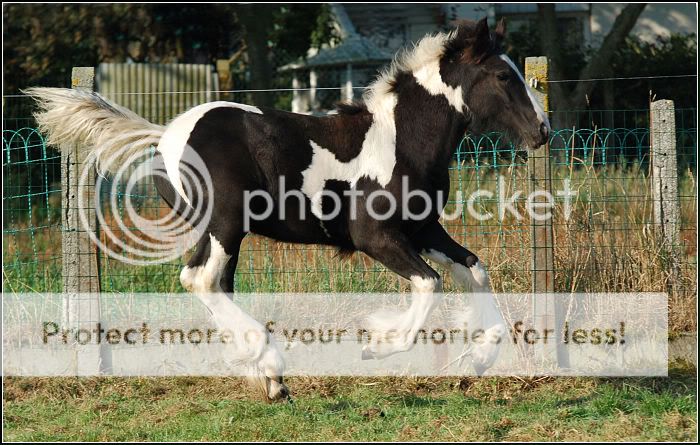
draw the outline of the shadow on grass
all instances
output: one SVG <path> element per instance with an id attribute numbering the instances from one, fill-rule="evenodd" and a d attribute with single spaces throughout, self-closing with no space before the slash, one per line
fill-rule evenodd
<path id="1" fill-rule="evenodd" d="M 675 396 L 682 396 L 695 395 L 697 392 L 697 381 L 694 367 L 674 367 L 669 370 L 669 375 L 666 377 L 631 377 L 609 378 L 601 379 L 601 382 L 606 383 L 617 389 L 625 389 L 629 388 L 646 390 L 655 394 L 667 394 Z"/>

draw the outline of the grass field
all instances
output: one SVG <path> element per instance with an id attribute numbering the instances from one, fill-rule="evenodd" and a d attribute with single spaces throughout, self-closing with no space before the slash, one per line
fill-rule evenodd
<path id="1" fill-rule="evenodd" d="M 547 441 L 692 440 L 697 437 L 696 368 L 675 364 L 668 378 L 425 378 L 415 379 L 363 378 L 289 378 L 294 404 L 266 404 L 243 381 L 235 378 L 3 378 L 3 440 L 310 440 L 342 440 Z M 680 269 L 671 268 L 668 246 L 660 242 L 654 227 L 650 178 L 641 166 L 578 167 L 559 166 L 554 170 L 554 186 L 569 177 L 578 193 L 570 220 L 555 212 L 555 290 L 562 292 L 669 292 L 669 334 L 697 331 L 697 213 L 696 172 L 680 171 L 681 239 L 675 250 L 680 257 Z M 277 243 L 249 236 L 242 247 L 235 287 L 240 292 L 336 292 L 353 291 L 380 292 L 408 290 L 394 275 L 360 253 L 341 262 L 333 249 Z M 55 219 L 60 218 L 60 190 L 32 203 L 16 203 L 17 212 L 34 208 L 33 218 L 20 218 L 3 232 L 3 290 L 17 292 L 61 290 L 61 233 Z M 478 222 L 466 218 L 446 224 L 455 238 L 478 254 L 487 265 L 496 293 L 530 291 L 530 228 L 528 222 L 512 220 Z M 127 266 L 102 256 L 101 282 L 103 291 L 181 292 L 177 277 L 183 261 L 147 267 Z M 527 186 L 526 168 L 514 161 L 511 166 L 480 169 L 466 162 L 453 175 L 453 186 L 467 195 L 477 189 L 495 189 L 498 174 L 504 175 L 507 194 Z M 481 211 L 497 212 L 495 200 L 483 199 L 477 205 Z M 518 200 L 515 206 L 522 211 L 525 202 Z M 47 215 L 53 215 L 53 224 L 46 224 Z M 453 288 L 446 274 L 446 290 Z"/>
<path id="2" fill-rule="evenodd" d="M 669 378 L 412 378 L 288 378 L 294 396 L 294 403 L 268 404 L 257 400 L 245 382 L 237 378 L 5 378 L 3 440 L 22 441 L 227 441 L 302 441 L 385 440 L 422 441 L 692 441 L 697 438 L 696 405 L 697 382 L 694 368 L 673 366 Z"/>

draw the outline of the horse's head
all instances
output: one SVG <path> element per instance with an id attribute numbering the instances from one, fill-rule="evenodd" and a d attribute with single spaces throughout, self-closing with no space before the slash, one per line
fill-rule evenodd
<path id="1" fill-rule="evenodd" d="M 440 61 L 440 72 L 444 82 L 453 87 L 461 87 L 465 106 L 465 113 L 470 120 L 469 129 L 474 132 L 497 131 L 505 131 L 513 141 L 523 143 L 529 148 L 536 148 L 546 143 L 551 128 L 547 117 L 515 65 L 502 51 L 501 43 L 505 35 L 505 22 L 501 20 L 493 33 L 489 30 L 486 18 L 476 22 L 463 22 L 445 44 L 445 51 Z"/>

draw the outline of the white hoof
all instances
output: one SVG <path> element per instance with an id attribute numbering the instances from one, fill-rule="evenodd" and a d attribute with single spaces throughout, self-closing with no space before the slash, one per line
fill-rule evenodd
<path id="1" fill-rule="evenodd" d="M 254 365 L 254 374 L 250 379 L 252 384 L 266 397 L 270 400 L 279 400 L 289 397 L 289 392 L 288 388 L 283 381 L 283 376 L 285 367 L 285 363 L 281 353 L 278 348 L 275 341 L 269 333 L 267 336 L 267 343 L 265 344 L 258 360 Z"/>
<path id="2" fill-rule="evenodd" d="M 488 276 L 485 270 L 478 260 L 473 266 L 469 268 L 472 277 L 473 283 L 473 290 L 478 291 L 489 291 L 489 281 Z"/>
<path id="3" fill-rule="evenodd" d="M 396 311 L 386 309 L 382 309 L 372 314 L 367 318 L 366 323 L 367 328 L 370 335 L 370 343 L 362 348 L 362 360 L 375 359 L 381 359 L 397 353 L 409 350 L 413 346 L 412 329 L 406 325 L 406 314 Z"/>
<path id="4" fill-rule="evenodd" d="M 506 331 L 504 326 L 499 324 L 492 327 L 486 330 L 481 343 L 473 345 L 471 352 L 471 360 L 477 375 L 481 375 L 487 370 L 492 367 L 498 357 L 503 339 Z"/>

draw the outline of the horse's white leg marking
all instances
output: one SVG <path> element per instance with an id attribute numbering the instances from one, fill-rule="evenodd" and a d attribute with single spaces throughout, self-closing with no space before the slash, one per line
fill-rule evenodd
<path id="1" fill-rule="evenodd" d="M 194 292 L 194 287 L 195 281 L 200 266 L 195 267 L 191 268 L 189 266 L 185 266 L 182 270 L 179 277 L 182 287 L 189 292 Z"/>
<path id="2" fill-rule="evenodd" d="M 372 342 L 363 349 L 363 358 L 383 358 L 396 353 L 410 350 L 414 345 L 414 339 L 427 320 L 430 315 L 441 299 L 435 292 L 441 292 L 441 280 L 415 276 L 411 277 L 412 299 L 409 309 L 402 313 L 394 311 L 385 310 L 372 314 L 368 319 L 368 325 L 372 338 Z"/>
<path id="3" fill-rule="evenodd" d="M 517 67 L 507 55 L 503 54 L 499 56 L 503 60 L 513 69 L 523 83 L 527 92 L 529 98 L 538 117 L 539 122 L 545 124 L 547 128 L 551 131 L 551 127 L 548 119 L 546 114 L 535 97 L 532 91 L 522 75 L 519 71 Z"/>
<path id="4" fill-rule="evenodd" d="M 475 293 L 470 299 L 469 306 L 467 310 L 457 314 L 454 318 L 459 325 L 465 322 L 472 332 L 476 329 L 484 329 L 484 335 L 483 342 L 472 347 L 471 352 L 472 362 L 478 374 L 482 373 L 493 365 L 498 356 L 501 342 L 506 332 L 505 325 L 502 315 L 496 304 L 487 273 L 479 261 L 469 268 L 453 261 L 441 252 L 431 249 L 420 253 L 424 256 L 450 269 L 454 279 L 462 287 Z"/>
<path id="5" fill-rule="evenodd" d="M 441 252 L 434 249 L 429 249 L 421 251 L 421 255 L 442 265 L 445 266 L 449 265 L 453 263 L 451 259 Z"/>
<path id="6" fill-rule="evenodd" d="M 168 124 L 163 135 L 160 140 L 157 149 L 162 155 L 166 170 L 168 176 L 172 185 L 186 203 L 191 204 L 184 192 L 180 177 L 179 164 L 190 136 L 198 121 L 209 111 L 216 108 L 227 107 L 238 108 L 250 113 L 263 114 L 259 108 L 248 105 L 222 101 L 217 101 L 199 105 L 181 114 Z"/>
<path id="7" fill-rule="evenodd" d="M 434 249 L 429 249 L 421 251 L 421 255 L 436 262 L 444 267 L 449 268 L 453 275 L 455 280 L 460 286 L 473 292 L 490 292 L 491 290 L 488 275 L 479 260 L 472 266 L 468 268 L 458 263 L 456 263 L 445 254 Z"/>
<path id="8" fill-rule="evenodd" d="M 223 293 L 220 284 L 220 279 L 231 256 L 226 253 L 222 245 L 214 236 L 210 234 L 210 255 L 206 263 L 202 266 L 191 268 L 185 267 L 181 273 L 181 280 L 187 289 L 186 283 L 209 310 L 216 325 L 219 330 L 231 333 L 232 342 L 230 343 L 235 351 L 233 361 L 251 364 L 256 376 L 261 378 L 268 377 L 265 387 L 269 398 L 276 399 L 284 395 L 286 388 L 281 382 L 285 366 L 283 358 L 274 339 L 261 324 L 240 308 Z"/>

